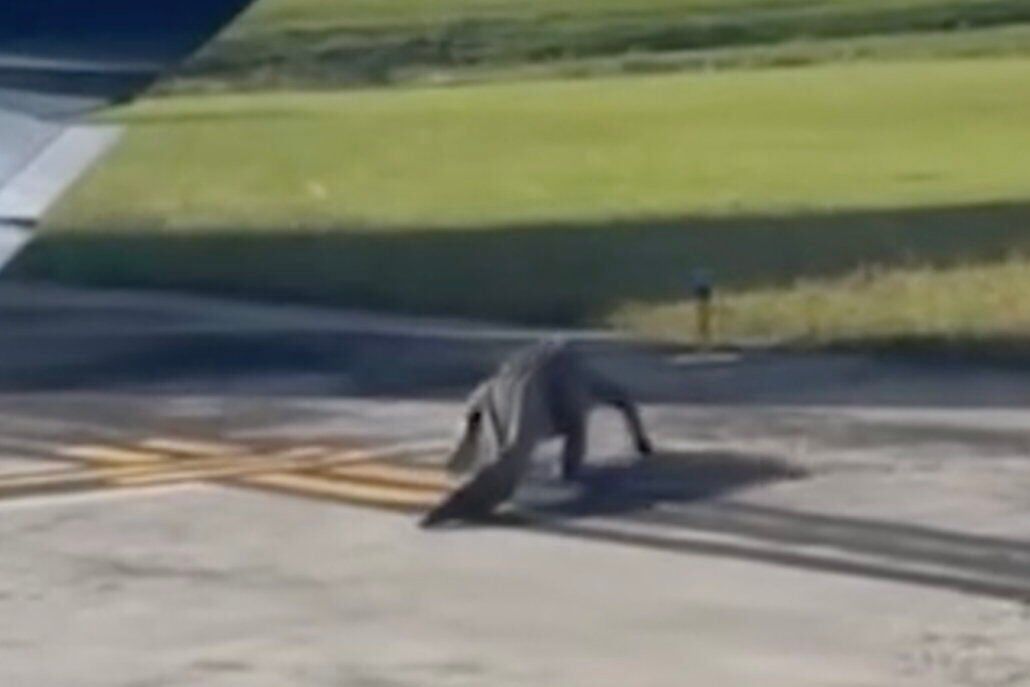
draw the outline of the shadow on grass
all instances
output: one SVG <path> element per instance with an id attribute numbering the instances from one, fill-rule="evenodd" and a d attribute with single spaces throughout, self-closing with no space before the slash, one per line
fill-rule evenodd
<path id="1" fill-rule="evenodd" d="M 625 302 L 659 303 L 686 296 L 694 269 L 710 270 L 720 288 L 731 289 L 788 284 L 796 279 L 845 275 L 867 266 L 946 265 L 989 262 L 1030 249 L 1030 203 L 1001 203 L 964 207 L 844 212 L 790 216 L 751 216 L 727 218 L 656 218 L 586 224 L 548 224 L 494 228 L 417 230 L 303 230 L 274 232 L 229 230 L 107 232 L 86 230 L 54 231 L 44 235 L 24 253 L 11 270 L 12 278 L 94 286 L 171 289 L 248 298 L 287 300 L 410 313 L 508 320 L 536 324 L 565 325 L 594 322 Z"/>

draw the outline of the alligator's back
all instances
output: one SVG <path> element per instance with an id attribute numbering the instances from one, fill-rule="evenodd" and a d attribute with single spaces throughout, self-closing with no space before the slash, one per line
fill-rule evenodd
<path id="1" fill-rule="evenodd" d="M 635 409 L 618 388 L 587 368 L 578 351 L 565 342 L 549 341 L 518 352 L 506 361 L 495 375 L 478 387 L 471 397 L 465 433 L 450 462 L 452 471 L 463 472 L 475 469 L 475 474 L 423 520 L 423 525 L 429 527 L 451 520 L 482 517 L 511 496 L 532 462 L 533 451 L 540 441 L 561 435 L 566 441 L 563 463 L 566 476 L 582 461 L 588 410 L 596 402 L 615 403 L 626 413 L 642 452 L 650 450 Z"/>
<path id="2" fill-rule="evenodd" d="M 502 365 L 496 376 L 487 383 L 487 411 L 501 445 L 507 446 L 528 435 L 536 439 L 546 439 L 560 432 L 560 418 L 564 414 L 570 387 L 577 383 L 578 366 L 575 353 L 567 343 L 560 341 L 547 341 L 518 352 Z"/>

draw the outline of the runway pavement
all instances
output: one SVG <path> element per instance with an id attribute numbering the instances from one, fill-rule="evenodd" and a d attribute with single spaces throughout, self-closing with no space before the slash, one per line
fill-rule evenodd
<path id="1" fill-rule="evenodd" d="M 10 285 L 0 288 L 0 556 L 0 683 L 26 685 L 302 684 L 333 685 L 589 684 L 1030 685 L 1030 561 L 1029 370 L 928 360 L 773 354 L 693 355 L 632 344 L 607 335 L 574 332 L 599 366 L 638 393 L 660 450 L 652 460 L 635 462 L 615 416 L 600 412 L 591 433 L 593 463 L 580 484 L 556 481 L 550 446 L 511 510 L 493 523 L 425 534 L 415 528 L 415 518 L 453 484 L 440 467 L 461 412 L 461 396 L 510 350 L 548 332 L 140 293 L 105 293 Z"/>

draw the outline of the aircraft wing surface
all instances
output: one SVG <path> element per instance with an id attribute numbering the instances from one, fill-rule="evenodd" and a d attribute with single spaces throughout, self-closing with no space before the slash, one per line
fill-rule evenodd
<path id="1" fill-rule="evenodd" d="M 130 100 L 172 67 L 194 52 L 254 0 L 0 0 L 0 270 L 18 252 L 45 211 L 112 146 L 118 137 L 118 128 L 82 123 L 85 115 L 105 106 Z"/>

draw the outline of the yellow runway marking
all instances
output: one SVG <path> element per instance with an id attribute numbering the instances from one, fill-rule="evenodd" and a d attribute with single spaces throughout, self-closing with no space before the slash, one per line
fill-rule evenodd
<path id="1" fill-rule="evenodd" d="M 414 469 L 397 466 L 367 463 L 369 464 L 332 468 L 322 473 L 333 478 L 386 487 L 397 487 L 420 491 L 442 492 L 452 486 L 447 476 L 442 472 Z"/>
<path id="2" fill-rule="evenodd" d="M 150 451 L 131 450 L 117 447 L 98 445 L 84 445 L 80 446 L 62 447 L 57 452 L 60 456 L 79 460 L 83 460 L 104 465 L 131 465 L 151 463 L 158 463 L 167 460 L 166 456 Z"/>
<path id="3" fill-rule="evenodd" d="M 302 496 L 329 499 L 351 504 L 398 510 L 420 510 L 429 508 L 439 500 L 439 494 L 420 491 L 383 487 L 351 482 L 326 480 L 315 476 L 286 473 L 276 473 L 250 477 L 239 480 L 244 484 Z"/>
<path id="4" fill-rule="evenodd" d="M 155 482 L 183 481 L 181 475 L 202 470 L 210 471 L 217 467 L 227 468 L 231 465 L 223 460 L 216 464 L 208 458 L 160 463 L 104 466 L 83 466 L 58 470 L 47 470 L 5 475 L 0 478 L 0 495 L 35 488 L 54 490 L 69 489 L 93 484 L 112 487 L 133 485 L 136 481 Z"/>
<path id="5" fill-rule="evenodd" d="M 30 491 L 59 490 L 69 490 L 90 485 L 101 485 L 105 478 L 97 472 L 79 469 L 68 475 L 64 470 L 59 474 L 55 475 L 51 473 L 27 474 L 5 477 L 0 483 L 0 497 Z"/>
<path id="6" fill-rule="evenodd" d="M 120 484 L 124 486 L 145 486 L 172 481 L 196 481 L 219 480 L 255 474 L 285 471 L 317 470 L 347 462 L 365 461 L 364 455 L 358 454 L 348 457 L 328 457 L 316 454 L 304 457 L 295 457 L 288 455 L 276 455 L 265 457 L 235 458 L 210 458 L 191 461 L 179 461 L 161 470 L 150 470 L 139 475 L 121 479 Z"/>
<path id="7" fill-rule="evenodd" d="M 180 454 L 188 456 L 207 455 L 235 455 L 245 453 L 248 449 L 244 446 L 234 444 L 193 440 L 186 440 L 171 438 L 156 437 L 144 440 L 140 444 L 142 448 L 169 454 Z"/>
<path id="8" fill-rule="evenodd" d="M 87 445 L 64 447 L 57 451 L 62 457 L 81 461 L 79 466 L 0 475 L 0 499 L 34 494 L 146 488 L 208 481 L 373 507 L 410 511 L 430 508 L 452 487 L 452 481 L 441 469 L 403 465 L 396 461 L 441 451 L 444 447 L 437 443 L 341 449 L 323 445 L 298 446 L 284 449 L 258 451 L 236 444 L 164 438 L 149 438 L 129 446 Z"/>

